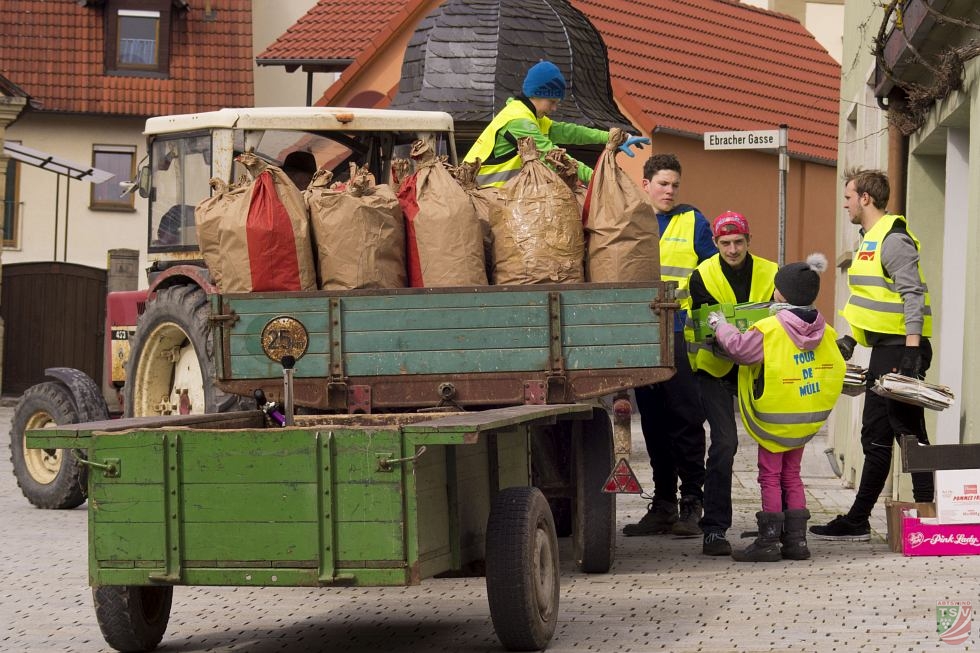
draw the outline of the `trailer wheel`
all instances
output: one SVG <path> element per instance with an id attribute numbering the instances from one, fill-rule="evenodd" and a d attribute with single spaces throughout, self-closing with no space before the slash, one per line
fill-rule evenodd
<path id="1" fill-rule="evenodd" d="M 602 486 L 614 466 L 613 435 L 611 423 L 605 409 L 595 408 L 591 420 L 580 422 L 580 428 L 574 428 L 575 476 L 576 507 L 574 513 L 573 540 L 576 561 L 581 571 L 588 573 L 608 573 L 614 559 L 616 528 L 616 494 L 602 492 Z"/>
<path id="2" fill-rule="evenodd" d="M 125 411 L 127 416 L 147 416 L 171 414 L 199 414 L 221 412 L 237 408 L 237 396 L 225 394 L 214 386 L 216 372 L 208 319 L 209 311 L 207 294 L 195 285 L 179 285 L 158 290 L 138 322 L 126 368 Z"/>
<path id="3" fill-rule="evenodd" d="M 26 389 L 18 403 L 12 418 L 9 444 L 14 475 L 21 490 L 30 503 L 39 508 L 48 509 L 68 509 L 77 507 L 86 500 L 88 471 L 86 467 L 78 462 L 70 449 L 27 449 L 25 431 L 51 425 L 78 423 L 79 414 L 71 392 L 62 384 L 55 382 L 45 382 Z"/>
<path id="4" fill-rule="evenodd" d="M 559 600 L 559 566 L 557 542 L 551 509 L 541 491 L 532 487 L 512 487 L 501 490 L 492 503 L 487 527 L 486 548 L 486 586 L 492 622 L 499 640 L 507 650 L 518 651 L 540 650 L 546 647 L 556 629 Z"/>
<path id="5" fill-rule="evenodd" d="M 173 586 L 101 586 L 93 588 L 93 596 L 96 615 L 99 626 L 105 640 L 112 648 L 122 652 L 134 652 L 151 651 L 160 643 L 167 628 L 172 604 Z"/>

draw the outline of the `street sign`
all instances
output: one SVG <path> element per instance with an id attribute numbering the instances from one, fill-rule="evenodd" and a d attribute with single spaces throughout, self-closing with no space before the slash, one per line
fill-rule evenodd
<path id="1" fill-rule="evenodd" d="M 705 132 L 704 137 L 704 150 L 754 149 L 763 150 L 776 150 L 778 154 L 778 218 L 777 263 L 783 266 L 785 255 L 786 197 L 786 186 L 789 167 L 788 144 L 788 127 L 782 124 L 778 130 L 731 131 L 725 132 Z"/>
<path id="2" fill-rule="evenodd" d="M 777 149 L 780 145 L 780 130 L 752 130 L 748 131 L 706 132 L 704 136 L 704 149 L 709 150 L 738 149 Z"/>

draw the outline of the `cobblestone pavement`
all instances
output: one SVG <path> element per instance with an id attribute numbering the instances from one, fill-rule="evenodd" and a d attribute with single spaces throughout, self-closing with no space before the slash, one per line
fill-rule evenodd
<path id="1" fill-rule="evenodd" d="M 617 561 L 610 574 L 587 576 L 572 569 L 570 541 L 561 540 L 562 578 L 560 621 L 548 651 L 687 652 L 754 651 L 912 651 L 969 650 L 978 644 L 976 633 L 960 648 L 941 643 L 936 631 L 936 601 L 978 601 L 977 557 L 906 557 L 890 552 L 884 540 L 884 512 L 880 506 L 873 517 L 871 543 L 833 543 L 810 539 L 813 557 L 810 561 L 749 564 L 702 556 L 699 539 L 676 539 L 669 536 L 617 538 Z M 159 652 L 240 651 L 253 653 L 335 651 L 414 651 L 479 652 L 500 650 L 489 617 L 483 578 L 428 580 L 418 587 L 377 589 L 222 588 L 176 587 L 170 624 Z M 12 476 L 7 447 L 11 407 L 0 408 L 0 507 L 3 551 L 0 566 L 0 652 L 109 652 L 99 632 L 87 583 L 86 509 L 43 511 L 32 508 L 21 495 Z M 808 446 L 803 465 L 809 505 L 819 523 L 848 508 L 854 491 L 842 488 L 823 455 L 825 439 L 818 437 Z M 734 479 L 735 526 L 728 534 L 737 547 L 739 533 L 752 527 L 759 500 L 755 476 L 755 445 L 742 434 Z M 619 528 L 641 517 L 647 501 L 637 495 L 619 498 Z M 648 484 L 650 471 L 639 430 L 634 426 L 634 465 L 641 482 Z"/>

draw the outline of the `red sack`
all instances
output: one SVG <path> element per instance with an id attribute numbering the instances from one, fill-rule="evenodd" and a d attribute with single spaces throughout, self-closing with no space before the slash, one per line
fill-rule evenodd
<path id="1" fill-rule="evenodd" d="M 420 255 L 416 236 L 415 221 L 419 212 L 419 207 L 417 202 L 416 187 L 417 175 L 412 175 L 403 179 L 397 195 L 405 221 L 406 235 L 406 256 L 409 287 L 423 287 Z"/>
<path id="2" fill-rule="evenodd" d="M 265 169 L 256 180 L 253 187 L 246 228 L 252 287 L 253 292 L 302 290 L 299 267 L 293 235 L 293 227 L 288 212 L 276 193 L 271 173 Z"/>
<path id="3" fill-rule="evenodd" d="M 218 232 L 221 280 L 219 286 L 222 292 L 231 293 L 266 291 L 316 290 L 316 279 L 308 212 L 302 195 L 293 183 L 279 168 L 269 165 L 251 153 L 243 153 L 237 159 L 248 170 L 253 179 L 244 189 L 239 202 L 229 206 L 218 222 Z"/>

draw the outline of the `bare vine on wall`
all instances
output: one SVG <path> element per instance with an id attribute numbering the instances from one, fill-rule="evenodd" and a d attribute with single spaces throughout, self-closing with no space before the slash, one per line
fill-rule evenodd
<path id="1" fill-rule="evenodd" d="M 911 135 L 924 124 L 933 105 L 953 92 L 961 89 L 965 70 L 964 63 L 980 54 L 980 42 L 973 38 L 964 46 L 943 48 L 937 55 L 928 57 L 919 52 L 910 41 L 903 19 L 903 8 L 907 3 L 902 0 L 878 1 L 885 10 L 878 33 L 873 42 L 873 52 L 878 66 L 894 85 L 904 92 L 906 101 L 889 107 L 888 120 L 905 135 Z M 887 64 L 884 57 L 884 49 L 893 17 L 895 30 L 901 33 L 913 58 L 932 73 L 932 82 L 927 85 L 900 79 Z M 937 23 L 955 25 L 980 33 L 980 24 L 967 20 L 948 16 L 933 7 L 925 0 L 922 5 Z"/>

